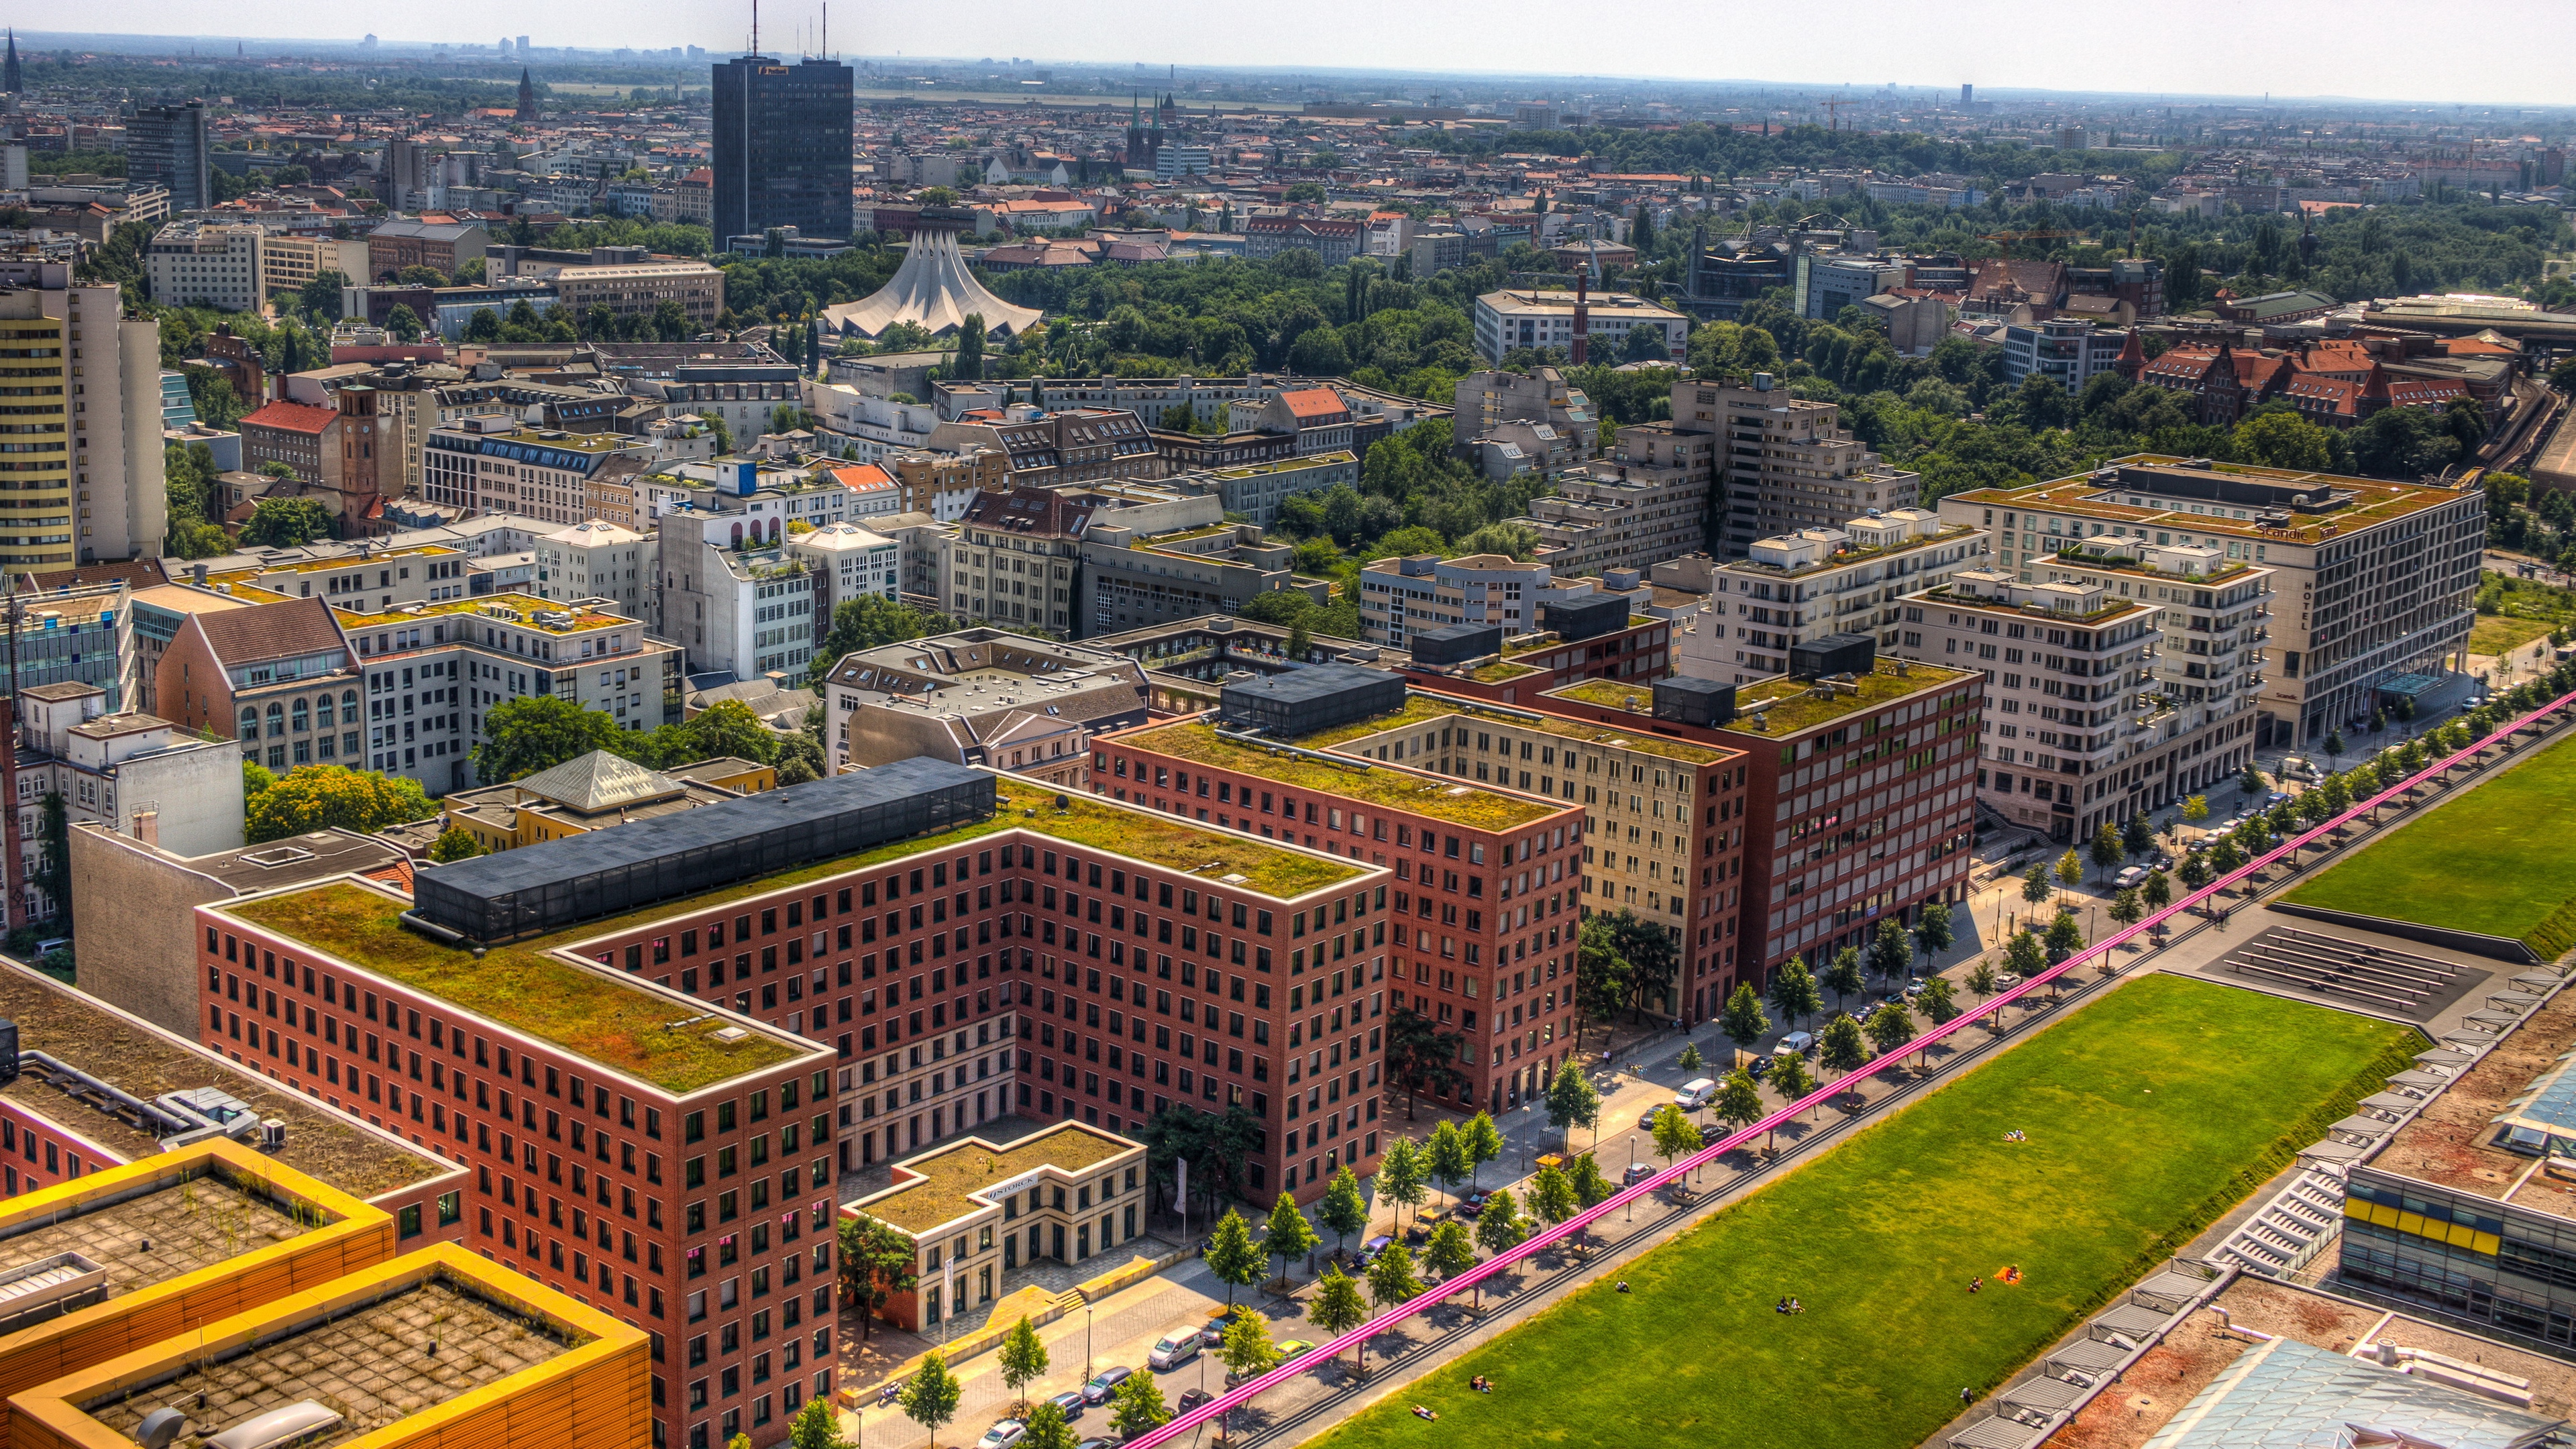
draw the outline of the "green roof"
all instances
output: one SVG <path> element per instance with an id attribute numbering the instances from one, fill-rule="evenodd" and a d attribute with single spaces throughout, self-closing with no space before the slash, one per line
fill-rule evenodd
<path id="1" fill-rule="evenodd" d="M 1737 690 L 1737 719 L 1717 728 L 1737 734 L 1755 736 L 1792 734 L 1856 711 L 1865 710 L 1926 691 L 1943 688 L 1967 677 L 1964 672 L 1917 663 L 1907 665 L 1909 673 L 1897 674 L 1892 663 L 1882 660 L 1873 672 L 1856 677 L 1857 692 L 1834 689 L 1828 697 L 1817 695 L 1811 681 L 1787 678 L 1770 679 Z M 1765 729 L 1754 730 L 1749 712 L 1768 704 Z"/>
<path id="2" fill-rule="evenodd" d="M 1336 764 L 1312 757 L 1314 746 L 1299 742 L 1294 750 L 1229 738 L 1205 723 L 1189 720 L 1128 737 L 1136 747 L 1174 758 L 1257 776 L 1289 788 L 1337 797 L 1362 806 L 1402 811 L 1475 829 L 1506 831 L 1528 825 L 1566 808 L 1559 804 L 1374 763 Z M 1380 729 L 1400 727 L 1409 716 L 1407 711 L 1389 711 L 1372 722 Z"/>

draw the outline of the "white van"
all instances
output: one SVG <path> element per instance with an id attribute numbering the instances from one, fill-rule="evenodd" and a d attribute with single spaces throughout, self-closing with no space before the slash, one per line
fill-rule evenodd
<path id="1" fill-rule="evenodd" d="M 2150 872 L 2143 866 L 2131 865 L 2120 871 L 2114 878 L 2113 882 L 2115 889 L 2127 889 L 2136 887 L 2143 883 Z"/>
<path id="2" fill-rule="evenodd" d="M 1673 1105 L 1686 1112 L 1701 1110 L 1712 1099 L 1717 1088 L 1717 1082 L 1705 1077 L 1692 1080 L 1682 1085 L 1673 1099 Z"/>
<path id="3" fill-rule="evenodd" d="M 1775 1047 L 1773 1056 L 1795 1055 L 1803 1057 L 1813 1048 L 1814 1038 L 1812 1034 L 1804 1031 L 1794 1031 L 1785 1035 Z"/>

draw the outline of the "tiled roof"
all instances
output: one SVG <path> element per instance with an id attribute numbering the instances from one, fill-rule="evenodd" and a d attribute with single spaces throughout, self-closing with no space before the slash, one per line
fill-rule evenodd
<path id="1" fill-rule="evenodd" d="M 275 401 L 267 404 L 240 420 L 240 426 L 246 428 L 268 428 L 276 430 L 319 435 L 341 415 L 336 410 L 287 401 Z"/>
<path id="2" fill-rule="evenodd" d="M 229 668 L 260 661 L 323 653 L 346 648 L 344 640 L 328 604 L 320 598 L 296 598 L 250 608 L 189 616 L 219 661 Z"/>
<path id="3" fill-rule="evenodd" d="M 1312 388 L 1283 392 L 1279 399 L 1300 419 L 1324 417 L 1345 413 L 1347 409 L 1340 396 L 1328 388 Z"/>

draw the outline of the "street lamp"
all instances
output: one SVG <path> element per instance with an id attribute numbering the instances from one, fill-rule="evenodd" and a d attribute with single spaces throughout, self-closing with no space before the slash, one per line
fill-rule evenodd
<path id="1" fill-rule="evenodd" d="M 1093 1310 L 1090 1306 L 1086 1306 L 1086 1338 L 1085 1375 L 1086 1382 L 1094 1376 L 1092 1356 L 1092 1332 Z"/>
<path id="2" fill-rule="evenodd" d="M 1636 1152 L 1636 1138 L 1632 1133 L 1627 1140 L 1630 1150 L 1630 1176 L 1632 1176 Z M 1632 1198 L 1623 1210 L 1623 1221 L 1633 1221 L 1633 1200 Z M 1623 1189 L 1631 1184 L 1627 1180 L 1623 1179 Z"/>

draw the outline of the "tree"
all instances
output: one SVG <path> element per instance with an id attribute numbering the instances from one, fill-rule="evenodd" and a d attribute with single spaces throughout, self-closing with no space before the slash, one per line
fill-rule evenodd
<path id="1" fill-rule="evenodd" d="M 1546 1115 L 1551 1127 L 1563 1134 L 1570 1146 L 1571 1132 L 1576 1126 L 1596 1131 L 1600 1107 L 1600 1096 L 1573 1060 L 1568 1060 L 1559 1069 L 1546 1091 Z"/>
<path id="2" fill-rule="evenodd" d="M 1025 1420 L 1027 1432 L 1018 1449 L 1077 1449 L 1077 1436 L 1061 1408 L 1051 1400 L 1037 1402 Z"/>
<path id="3" fill-rule="evenodd" d="M 430 857 L 433 863 L 443 864 L 487 854 L 487 849 L 473 833 L 461 826 L 451 825 L 434 840 L 430 850 Z"/>
<path id="4" fill-rule="evenodd" d="M 1231 1307 L 1233 1289 L 1248 1286 L 1258 1279 L 1264 1257 L 1239 1212 L 1230 1207 L 1217 1226 L 1205 1256 L 1212 1274 L 1228 1286 L 1227 1304 Z"/>
<path id="5" fill-rule="evenodd" d="M 2146 855 L 2154 849 L 2155 835 L 2151 824 L 2143 814 L 2134 814 L 2122 825 L 2121 842 L 2124 851 L 2131 856 Z"/>
<path id="6" fill-rule="evenodd" d="M 1588 1208 L 1608 1200 L 1616 1191 L 1603 1174 L 1593 1154 L 1588 1151 L 1574 1159 L 1569 1180 L 1582 1206 Z"/>
<path id="7" fill-rule="evenodd" d="M 1997 974 L 1989 962 L 1981 958 L 1970 971 L 1965 983 L 1971 991 L 1977 995 L 1981 1002 L 1999 989 Z"/>
<path id="8" fill-rule="evenodd" d="M 1912 945 L 1910 935 L 1899 920 L 1891 917 L 1881 919 L 1876 925 L 1870 945 L 1871 964 L 1878 974 L 1892 985 L 1909 972 L 1912 960 Z"/>
<path id="9" fill-rule="evenodd" d="M 326 268 L 320 270 L 300 288 L 298 300 L 303 311 L 312 316 L 325 321 L 336 321 L 342 317 L 342 289 L 349 285 L 349 278 L 336 269 Z"/>
<path id="10" fill-rule="evenodd" d="M 1307 1308 L 1306 1320 L 1327 1337 L 1338 1337 L 1361 1325 L 1368 1317 L 1357 1282 L 1342 1273 L 1338 1265 L 1328 1265 Z"/>
<path id="11" fill-rule="evenodd" d="M 2193 854 L 2184 859 L 2178 870 L 2181 879 L 2188 890 L 2196 891 L 2208 885 L 2213 877 L 2210 865 L 2202 854 Z"/>
<path id="12" fill-rule="evenodd" d="M 2186 799 L 2181 807 L 2180 816 L 2183 821 L 2195 825 L 2205 823 L 2210 816 L 2211 810 L 2205 795 L 2195 795 Z"/>
<path id="13" fill-rule="evenodd" d="M 1367 1267 L 1366 1274 L 1372 1304 L 1381 1310 L 1409 1301 L 1424 1291 L 1417 1277 L 1412 1253 L 1402 1242 L 1395 1242 L 1388 1245 Z"/>
<path id="14" fill-rule="evenodd" d="M 1725 1035 L 1740 1048 L 1749 1047 L 1770 1030 L 1770 1023 L 1750 983 L 1740 981 L 1726 1003 L 1721 1020 L 1721 1027 Z"/>
<path id="15" fill-rule="evenodd" d="M 1584 920 L 1580 928 L 1577 983 L 1578 1033 L 1585 1024 L 1609 1022 L 1627 999 L 1636 970 L 1623 951 L 1623 933 L 1618 930 L 1611 916 L 1596 914 Z"/>
<path id="16" fill-rule="evenodd" d="M 438 813 L 417 781 L 334 766 L 301 765 L 248 802 L 244 836 L 253 844 L 334 827 L 369 834 L 394 824 L 429 818 Z"/>
<path id="17" fill-rule="evenodd" d="M 2136 924 L 2144 916 L 2137 888 L 2125 888 L 2116 892 L 2109 914 L 2116 923 L 2124 927 Z"/>
<path id="18" fill-rule="evenodd" d="M 1110 1425 L 1123 1436 L 1132 1439 L 1151 1432 L 1175 1416 L 1163 1397 L 1156 1376 L 1149 1372 L 1132 1374 L 1118 1384 L 1111 1401 Z"/>
<path id="19" fill-rule="evenodd" d="M 1425 1245 L 1424 1267 L 1444 1280 L 1454 1277 L 1474 1266 L 1477 1260 L 1474 1242 L 1464 1223 L 1453 1219 L 1437 1224 Z"/>
<path id="20" fill-rule="evenodd" d="M 849 1441 L 839 1432 L 837 1416 L 828 1398 L 816 1397 L 809 1400 L 792 1421 L 790 1443 L 791 1449 L 850 1449 Z"/>
<path id="21" fill-rule="evenodd" d="M 2124 860 L 2127 852 L 2119 833 L 2107 819 L 2098 825 L 2088 847 L 2088 853 L 2095 868 L 2097 881 L 2105 876 Z"/>
<path id="22" fill-rule="evenodd" d="M 1792 1027 L 1821 1010 L 1822 1002 L 1818 985 L 1801 958 L 1795 954 L 1773 975 L 1769 992 L 1771 1005 Z M 1700 1064 L 1696 1061 L 1684 1061 L 1684 1070 L 1694 1069 Z"/>
<path id="23" fill-rule="evenodd" d="M 1426 1146 L 1425 1160 L 1432 1176 L 1441 1184 L 1444 1194 L 1454 1190 L 1455 1182 L 1469 1176 L 1475 1165 L 1465 1136 L 1454 1123 L 1444 1120 L 1435 1126 Z"/>
<path id="24" fill-rule="evenodd" d="M 1697 1128 L 1678 1106 L 1667 1104 L 1655 1114 L 1653 1121 L 1653 1140 L 1655 1153 L 1667 1161 L 1695 1152 L 1701 1146 Z"/>
<path id="25" fill-rule="evenodd" d="M 2006 961 L 2015 973 L 2028 977 L 2045 969 L 2048 963 L 2047 951 L 2039 936 L 2026 927 L 2019 931 L 2007 942 Z"/>
<path id="26" fill-rule="evenodd" d="M 811 671 L 812 687 L 818 688 L 841 658 L 855 651 L 926 636 L 948 627 L 948 620 L 876 594 L 862 594 L 839 603 L 833 610 L 830 630 L 816 647 Z"/>
<path id="27" fill-rule="evenodd" d="M 1000 1346 L 999 1361 L 1006 1386 L 1019 1400 L 1024 1415 L 1027 1408 L 1026 1388 L 1048 1373 L 1051 1359 L 1030 1318 L 1023 1314 Z"/>
<path id="28" fill-rule="evenodd" d="M 1699 1070 L 1704 1064 L 1705 1060 L 1695 1042 L 1687 1042 L 1677 1061 L 1677 1066 L 1685 1072 Z"/>
<path id="29" fill-rule="evenodd" d="M 2250 759 L 2237 779 L 2238 789 L 2249 796 L 2265 793 L 2269 787 L 2268 781 L 2262 772 Z"/>
<path id="30" fill-rule="evenodd" d="M 936 1431 L 953 1418 L 962 1394 L 962 1384 L 950 1373 L 942 1353 L 935 1349 L 928 1353 L 903 1390 L 899 1401 L 906 1415 L 927 1430 L 935 1447 Z"/>
<path id="31" fill-rule="evenodd" d="M 1223 1331 L 1216 1355 L 1236 1381 L 1248 1381 L 1278 1366 L 1281 1357 L 1269 1331 L 1269 1320 L 1258 1312 L 1244 1310 L 1236 1313 Z"/>
<path id="32" fill-rule="evenodd" d="M 2291 411 L 2263 412 L 2235 426 L 2232 439 L 2237 462 L 2256 466 L 2301 471 L 2326 471 L 2334 466 L 2333 440 L 2326 430 Z"/>
<path id="33" fill-rule="evenodd" d="M 701 760 L 730 756 L 764 764 L 774 763 L 779 753 L 779 739 L 741 700 L 722 700 L 687 721 L 684 725 Z"/>
<path id="34" fill-rule="evenodd" d="M 623 734 L 610 714 L 585 709 L 570 699 L 548 695 L 510 699 L 485 710 L 485 741 L 474 746 L 472 761 L 479 778 L 488 781 L 514 781 L 596 750 L 618 748 Z"/>
<path id="35" fill-rule="evenodd" d="M 1880 1005 L 1867 1022 L 1866 1029 L 1872 1043 L 1882 1056 L 1897 1051 L 1913 1039 L 1916 1032 L 1916 1023 L 1901 1000 L 1891 999 Z"/>
<path id="36" fill-rule="evenodd" d="M 1806 1069 L 1804 1059 L 1794 1054 L 1782 1054 L 1777 1056 L 1769 1074 L 1769 1085 L 1786 1102 L 1794 1102 L 1814 1091 L 1818 1084 Z"/>
<path id="37" fill-rule="evenodd" d="M 2339 729 L 2331 730 L 2323 745 L 2324 751 L 2332 758 L 2338 758 L 2347 751 L 2348 747 Z"/>
<path id="38" fill-rule="evenodd" d="M 1368 1208 L 1355 1172 L 1345 1163 L 1329 1180 L 1318 1210 L 1323 1226 L 1335 1233 L 1337 1257 L 1348 1236 L 1363 1232 L 1368 1224 Z M 1274 1255 L 1279 1255 L 1278 1210 L 1274 1209 L 1269 1247 Z M 1381 1179 L 1385 1169 L 1381 1161 Z"/>
<path id="39" fill-rule="evenodd" d="M 2171 904 L 2172 894 L 2170 881 L 2164 871 L 2158 870 L 2151 872 L 2143 883 L 2141 893 L 2144 905 L 2148 911 L 2161 911 Z"/>
<path id="40" fill-rule="evenodd" d="M 1420 1147 L 1411 1138 L 1395 1137 L 1386 1148 L 1376 1179 L 1376 1192 L 1381 1199 L 1399 1206 L 1418 1209 L 1426 1196 L 1427 1174 Z M 1328 1201 L 1325 1220 L 1327 1226 L 1335 1226 L 1335 1221 Z"/>
<path id="41" fill-rule="evenodd" d="M 2082 948 L 2085 942 L 2080 923 L 2074 911 L 2061 909 L 2049 926 L 2045 940 L 2051 960 L 2063 960 Z"/>
<path id="42" fill-rule="evenodd" d="M 1713 1113 L 1722 1124 L 1735 1129 L 1742 1129 L 1760 1120 L 1765 1114 L 1765 1107 L 1758 1085 L 1748 1070 L 1738 1067 L 1723 1079 L 1711 1104 Z"/>
<path id="43" fill-rule="evenodd" d="M 2058 862 L 2055 871 L 2056 878 L 2064 886 L 2070 889 L 2079 885 L 2083 877 L 2083 863 L 2078 853 L 2070 848 Z"/>
<path id="44" fill-rule="evenodd" d="M 1488 1112 L 1480 1110 L 1460 1131 L 1469 1159 L 1469 1180 L 1472 1189 L 1477 1173 L 1483 1164 L 1501 1158 L 1506 1146 L 1505 1140 Z"/>
<path id="45" fill-rule="evenodd" d="M 1542 1166 L 1530 1184 L 1530 1200 L 1534 1213 L 1551 1226 L 1568 1220 L 1582 1209 L 1568 1175 L 1557 1166 Z"/>
<path id="46" fill-rule="evenodd" d="M 2024 874 L 2020 894 L 2025 903 L 2036 905 L 2046 901 L 2052 893 L 2046 865 L 2034 864 Z"/>
<path id="47" fill-rule="evenodd" d="M 252 518 L 244 525 L 240 538 L 242 546 L 273 547 L 298 547 L 315 539 L 330 537 L 333 521 L 331 513 L 319 500 L 311 498 L 262 498 L 255 503 Z"/>
<path id="48" fill-rule="evenodd" d="M 1819 1036 L 1818 1059 L 1821 1066 L 1840 1075 L 1847 1075 L 1870 1060 L 1860 1024 L 1847 1014 L 1839 1014 L 1828 1020 Z"/>
<path id="49" fill-rule="evenodd" d="M 1475 1240 L 1490 1256 L 1509 1252 L 1528 1236 L 1530 1227 L 1510 1193 L 1499 1189 L 1488 1201 L 1477 1220 Z M 1557 1176 L 1560 1183 L 1565 1182 L 1560 1172 Z M 1571 1189 L 1569 1184 L 1566 1189 L 1570 1196 Z"/>
<path id="50" fill-rule="evenodd" d="M 1319 1236 L 1305 1218 L 1291 1193 L 1282 1191 L 1268 1220 L 1267 1231 L 1262 1245 L 1268 1256 L 1280 1259 L 1282 1281 L 1287 1280 L 1287 1260 L 1306 1254 L 1320 1242 Z"/>
<path id="51" fill-rule="evenodd" d="M 863 1336 L 872 1336 L 873 1317 L 896 1295 L 911 1291 L 917 1285 L 915 1247 L 910 1236 L 877 1219 L 861 1214 L 841 1217 L 837 1229 L 840 1281 L 844 1299 L 861 1309 Z"/>
<path id="52" fill-rule="evenodd" d="M 1927 902 L 1921 907 L 1915 929 L 1916 938 L 1927 957 L 1936 958 L 1954 943 L 1954 929 L 1950 909 L 1945 903 L 1936 900 Z"/>
<path id="53" fill-rule="evenodd" d="M 953 378 L 960 380 L 980 380 L 983 375 L 983 350 L 987 330 L 981 314 L 969 312 L 961 320 L 958 336 L 958 346 L 952 360 L 951 373 Z"/>
<path id="54" fill-rule="evenodd" d="M 407 344 L 419 341 L 425 330 L 419 316 L 406 304 L 397 304 L 389 311 L 384 328 L 399 341 Z"/>
<path id="55" fill-rule="evenodd" d="M 1936 975 L 1928 978 L 1918 999 L 1935 1026 L 1946 1024 L 1960 1014 L 1952 984 L 1946 977 Z"/>
<path id="56" fill-rule="evenodd" d="M 1470 1079 L 1457 1067 L 1461 1054 L 1469 1049 L 1462 1034 L 1441 1031 L 1428 1016 L 1401 1006 L 1389 1011 L 1385 1049 L 1386 1069 L 1391 1079 L 1405 1089 L 1408 1121 L 1413 1119 L 1417 1092 L 1451 1096 L 1465 1091 Z"/>
<path id="57" fill-rule="evenodd" d="M 1826 989 L 1834 993 L 1837 1012 L 1841 1009 L 1846 997 L 1860 995 L 1866 990 L 1866 978 L 1863 972 L 1860 955 L 1856 948 L 1845 947 L 1837 955 L 1828 970 L 1823 982 Z"/>

